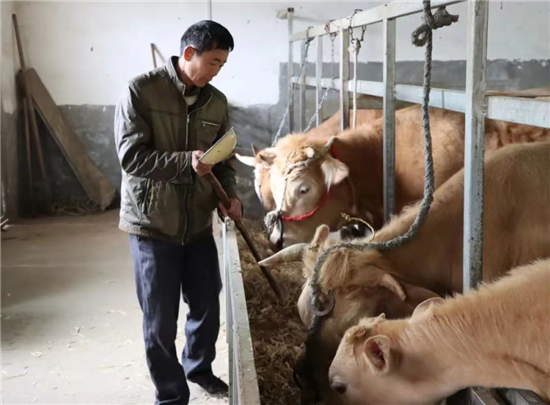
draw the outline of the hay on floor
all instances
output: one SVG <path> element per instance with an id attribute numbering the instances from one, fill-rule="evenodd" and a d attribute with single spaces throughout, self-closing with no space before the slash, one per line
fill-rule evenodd
<path id="1" fill-rule="evenodd" d="M 296 263 L 279 266 L 271 270 L 281 289 L 284 293 L 284 302 L 278 303 L 242 237 L 238 234 L 238 242 L 253 345 L 255 364 L 257 373 L 262 405 L 286 405 L 299 404 L 299 389 L 295 386 L 292 376 L 294 366 L 298 357 L 301 352 L 306 335 L 306 329 L 301 322 L 296 306 L 304 280 L 301 274 L 301 263 Z M 247 220 L 245 224 L 261 256 L 265 258 L 272 254 L 268 246 L 264 231 L 259 223 Z"/>

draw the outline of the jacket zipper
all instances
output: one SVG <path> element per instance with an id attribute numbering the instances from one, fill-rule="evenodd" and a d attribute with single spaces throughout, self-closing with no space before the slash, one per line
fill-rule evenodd
<path id="1" fill-rule="evenodd" d="M 186 133 L 185 150 L 188 151 L 189 135 L 189 129 L 190 117 L 192 113 L 195 113 L 201 109 L 206 105 L 207 105 L 212 98 L 212 94 L 210 94 L 209 99 L 200 107 L 194 110 L 190 113 L 188 113 L 188 109 L 186 105 L 187 118 L 186 119 Z M 184 190 L 184 202 L 185 220 L 185 224 L 184 231 L 182 237 L 182 245 L 185 244 L 188 229 L 189 217 L 187 209 L 188 204 L 187 199 L 187 187 Z M 205 120 L 202 124 L 204 125 Z"/>
<path id="2" fill-rule="evenodd" d="M 185 239 L 188 227 L 189 218 L 188 214 L 187 205 L 187 187 L 184 187 L 183 201 L 184 209 L 185 224 L 184 229 L 182 235 L 182 245 L 186 244 L 185 243 Z M 190 114 L 188 113 L 188 109 L 186 106 L 186 114 L 187 112 L 186 121 L 186 130 L 185 137 L 186 135 L 185 144 L 185 150 L 188 151 L 189 130 Z"/>

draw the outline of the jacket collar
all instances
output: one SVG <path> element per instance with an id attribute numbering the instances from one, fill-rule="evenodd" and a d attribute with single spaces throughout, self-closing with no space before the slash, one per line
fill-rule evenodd
<path id="1" fill-rule="evenodd" d="M 176 64 L 178 63 L 178 56 L 172 56 L 166 61 L 165 69 L 170 79 L 175 86 L 182 95 L 185 93 L 186 85 L 182 82 L 178 76 L 176 68 Z M 197 102 L 193 105 L 193 109 L 199 108 L 203 106 L 210 100 L 212 92 L 212 88 L 210 84 L 208 84 L 200 89 L 199 98 L 198 96 Z"/>

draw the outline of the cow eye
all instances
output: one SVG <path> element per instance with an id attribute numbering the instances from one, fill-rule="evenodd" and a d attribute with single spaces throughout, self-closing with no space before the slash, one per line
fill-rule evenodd
<path id="1" fill-rule="evenodd" d="M 300 193 L 303 194 L 307 194 L 305 193 L 309 192 L 309 187 L 306 186 L 302 186 L 300 189 Z"/>

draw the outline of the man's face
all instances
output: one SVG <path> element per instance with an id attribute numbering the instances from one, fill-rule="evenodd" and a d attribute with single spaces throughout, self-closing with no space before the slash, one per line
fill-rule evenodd
<path id="1" fill-rule="evenodd" d="M 192 81 L 195 86 L 199 87 L 203 87 L 213 79 L 219 72 L 226 62 L 229 54 L 229 50 L 216 49 L 204 52 L 200 55 L 198 55 L 196 50 L 191 46 L 185 48 L 183 56 L 186 62 L 184 66 L 184 72 L 188 78 Z"/>

